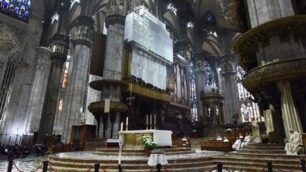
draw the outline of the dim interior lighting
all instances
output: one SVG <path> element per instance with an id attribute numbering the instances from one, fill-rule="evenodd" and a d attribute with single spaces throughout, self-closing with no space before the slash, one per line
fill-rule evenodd
<path id="1" fill-rule="evenodd" d="M 177 10 L 173 5 L 171 2 L 169 5 L 168 3 L 167 9 L 171 10 L 175 15 L 177 14 Z"/>
<path id="2" fill-rule="evenodd" d="M 219 68 L 218 66 L 217 71 L 220 72 L 221 70 L 220 66 Z"/>

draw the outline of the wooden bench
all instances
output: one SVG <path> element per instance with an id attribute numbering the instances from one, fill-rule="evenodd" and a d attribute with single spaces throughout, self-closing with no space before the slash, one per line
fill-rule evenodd
<path id="1" fill-rule="evenodd" d="M 201 144 L 201 150 L 205 150 L 220 151 L 232 151 L 232 146 L 231 142 L 224 142 L 220 140 L 221 141 L 217 140 L 206 140 L 208 141 L 203 141 Z"/>

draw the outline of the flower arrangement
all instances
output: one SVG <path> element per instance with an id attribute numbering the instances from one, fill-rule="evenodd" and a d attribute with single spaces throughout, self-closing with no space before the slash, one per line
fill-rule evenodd
<path id="1" fill-rule="evenodd" d="M 145 149 L 150 150 L 154 150 L 155 149 L 157 145 L 153 142 L 153 140 L 152 136 L 148 135 L 144 135 L 143 138 L 142 142 Z"/>
<path id="2" fill-rule="evenodd" d="M 227 128 L 226 131 L 226 133 L 231 132 L 232 132 L 232 129 L 231 128 Z"/>

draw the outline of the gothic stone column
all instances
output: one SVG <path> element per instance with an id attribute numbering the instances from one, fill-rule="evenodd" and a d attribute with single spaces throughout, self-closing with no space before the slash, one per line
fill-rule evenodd
<path id="1" fill-rule="evenodd" d="M 300 118 L 296 109 L 293 99 L 291 90 L 291 86 L 290 81 L 279 81 L 277 84 L 277 86 L 279 90 L 281 93 L 281 103 L 282 117 L 286 135 L 287 140 L 291 139 L 290 138 L 289 130 L 292 129 L 300 133 L 303 131 L 301 123 Z"/>
<path id="2" fill-rule="evenodd" d="M 204 77 L 205 79 L 204 72 L 204 67 L 203 62 L 199 59 L 197 59 L 196 64 L 195 77 L 196 75 L 196 95 L 198 99 L 197 102 L 198 116 L 203 118 L 204 121 L 202 122 L 206 123 L 205 114 L 202 101 L 200 100 L 201 94 L 204 90 Z"/>
<path id="3" fill-rule="evenodd" d="M 79 16 L 72 24 L 71 34 L 72 40 L 73 45 L 75 50 L 73 56 L 71 57 L 73 62 L 71 75 L 69 77 L 68 86 L 65 95 L 67 95 L 64 100 L 63 113 L 61 114 L 64 118 L 68 118 L 68 120 L 61 120 L 67 122 L 61 126 L 64 126 L 63 131 L 63 138 L 67 139 L 64 141 L 69 141 L 70 137 L 71 129 L 73 125 L 81 125 L 82 112 L 84 114 L 87 108 L 86 103 L 87 94 L 89 82 L 89 73 L 91 58 L 93 39 L 93 32 L 94 22 L 91 17 L 83 16 Z"/>
<path id="4" fill-rule="evenodd" d="M 39 128 L 39 124 L 38 121 L 40 120 L 43 106 L 44 98 L 46 98 L 42 95 L 45 95 L 47 85 L 47 81 L 49 73 L 50 65 L 50 49 L 49 49 L 45 47 L 38 47 L 37 50 L 38 62 L 36 66 L 36 71 L 33 86 L 31 93 L 29 107 L 28 114 L 30 114 L 29 119 L 28 117 L 29 122 L 27 124 L 27 131 L 35 131 Z"/>
<path id="5" fill-rule="evenodd" d="M 114 13 L 107 16 L 106 21 L 106 26 L 108 30 L 107 34 L 106 49 L 106 53 L 104 65 L 103 76 L 103 80 L 122 80 L 123 71 L 124 53 L 124 28 L 125 16 L 121 15 L 121 13 Z M 121 87 L 118 85 L 112 85 L 109 87 L 104 87 L 102 93 L 102 99 L 111 98 L 111 102 L 121 102 Z M 106 127 L 106 132 L 105 134 L 106 138 L 119 136 L 117 133 L 112 133 L 112 129 L 115 132 L 119 131 L 119 126 L 120 120 L 115 120 L 113 124 L 110 121 L 111 116 L 108 114 L 108 121 Z M 115 117 L 116 119 L 121 118 Z M 118 113 L 113 113 L 116 114 Z"/>
<path id="6" fill-rule="evenodd" d="M 48 79 L 46 92 L 45 99 L 43 106 L 43 109 L 39 127 L 38 138 L 38 143 L 43 143 L 45 135 L 51 135 L 53 131 L 53 126 L 56 112 L 59 93 L 59 92 L 61 85 L 61 80 L 62 76 L 63 66 L 66 60 L 68 49 L 69 38 L 67 35 L 63 34 L 56 34 L 53 38 L 53 40 L 51 48 L 52 51 L 50 55 L 51 59 L 51 65 L 49 74 Z"/>
<path id="7" fill-rule="evenodd" d="M 221 57 L 222 63 L 222 69 L 221 69 L 224 80 L 224 89 L 223 87 L 224 93 L 224 124 L 234 123 L 233 122 L 232 115 L 238 111 L 239 109 L 239 99 L 238 90 L 236 82 L 236 60 L 234 55 L 229 55 Z"/>

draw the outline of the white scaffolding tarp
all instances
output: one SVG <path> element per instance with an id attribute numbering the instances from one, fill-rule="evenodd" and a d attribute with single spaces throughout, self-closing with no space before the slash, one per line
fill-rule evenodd
<path id="1" fill-rule="evenodd" d="M 173 41 L 170 36 L 169 32 L 166 29 L 165 24 L 158 19 L 147 10 L 141 7 L 137 12 L 133 12 L 127 15 L 125 22 L 125 27 L 124 40 L 129 42 L 133 41 L 147 49 L 152 52 L 158 55 L 163 60 L 168 63 L 173 63 Z"/>
<path id="2" fill-rule="evenodd" d="M 143 53 L 139 53 L 138 51 L 134 49 L 132 53 L 132 55 L 131 74 L 137 78 L 138 78 L 142 79 L 145 83 L 150 84 L 151 84 L 156 87 L 163 90 L 167 90 L 166 89 L 167 67 L 165 63 L 161 63 L 159 60 L 155 59 L 150 56 Z"/>

